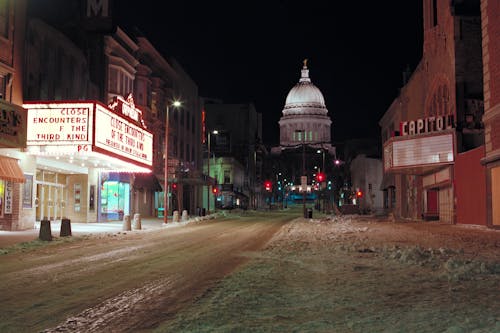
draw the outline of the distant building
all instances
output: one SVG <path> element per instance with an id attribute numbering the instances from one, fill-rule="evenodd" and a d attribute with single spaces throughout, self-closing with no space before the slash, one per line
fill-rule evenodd
<path id="1" fill-rule="evenodd" d="M 299 82 L 293 86 L 286 97 L 285 103 L 279 123 L 280 129 L 280 145 L 271 148 L 271 158 L 266 169 L 266 178 L 279 184 L 273 188 L 283 188 L 279 193 L 273 193 L 272 198 L 282 198 L 286 201 L 293 197 L 299 201 L 303 197 L 301 193 L 305 193 L 308 201 L 315 200 L 320 196 L 329 200 L 323 200 L 328 205 L 332 202 L 330 193 L 323 193 L 329 191 L 326 184 L 333 181 L 333 168 L 336 156 L 336 151 L 331 141 L 331 126 L 332 122 L 328 114 L 324 98 L 319 88 L 312 83 L 307 65 L 307 60 L 304 61 Z M 324 174 L 324 180 L 319 184 L 316 179 L 318 174 Z"/>
<path id="2" fill-rule="evenodd" d="M 359 154 L 350 163 L 350 168 L 351 184 L 357 204 L 361 213 L 381 213 L 383 210 L 383 192 L 380 188 L 383 173 L 382 168 L 382 162 L 380 158 L 367 156 L 363 154 Z"/>
<path id="3" fill-rule="evenodd" d="M 221 190 L 218 195 L 218 199 L 223 201 L 223 208 L 248 208 L 255 209 L 259 207 L 262 202 L 260 185 L 262 169 L 262 160 L 265 153 L 262 143 L 262 116 L 252 103 L 228 104 L 224 103 L 220 100 L 210 99 L 205 99 L 204 105 L 205 119 L 205 142 L 207 146 L 207 153 L 204 165 L 204 170 L 216 183 Z M 204 191 L 204 202 L 214 203 L 211 191 Z M 210 142 L 210 156 L 208 156 L 208 146 Z M 244 177 L 238 177 L 242 170 Z M 223 167 L 217 163 L 224 163 Z M 210 162 L 210 170 L 207 169 Z"/>
<path id="4" fill-rule="evenodd" d="M 283 147 L 305 143 L 310 144 L 315 143 L 322 144 L 326 147 L 331 147 L 331 120 L 328 114 L 323 95 L 319 89 L 313 84 L 309 76 L 309 70 L 307 67 L 307 61 L 305 60 L 301 72 L 301 76 L 298 83 L 291 89 L 286 98 L 284 109 L 282 111 L 283 115 L 279 121 L 280 129 L 280 145 Z"/>
<path id="5" fill-rule="evenodd" d="M 476 151 L 481 149 L 484 141 L 483 110 L 483 85 L 480 6 L 478 0 L 468 0 L 453 2 L 445 0 L 424 0 L 423 51 L 422 59 L 380 121 L 383 148 L 384 176 L 381 188 L 385 193 L 384 207 L 393 213 L 398 218 L 433 220 L 451 223 L 465 223 L 484 224 L 485 203 L 484 188 L 484 174 L 479 163 L 480 155 Z M 475 209 L 475 218 L 468 220 L 464 218 L 468 209 Z M 468 193 L 476 193 L 468 203 L 462 200 Z"/>

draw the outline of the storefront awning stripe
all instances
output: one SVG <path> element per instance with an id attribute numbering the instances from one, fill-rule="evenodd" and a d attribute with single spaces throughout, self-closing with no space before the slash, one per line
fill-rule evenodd
<path id="1" fill-rule="evenodd" d="M 0 156 L 0 179 L 24 184 L 25 180 L 23 172 L 19 166 L 17 160 L 11 158 Z"/>

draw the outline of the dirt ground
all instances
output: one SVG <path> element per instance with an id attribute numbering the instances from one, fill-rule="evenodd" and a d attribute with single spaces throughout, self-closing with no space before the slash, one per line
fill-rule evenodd
<path id="1" fill-rule="evenodd" d="M 396 223 L 365 216 L 335 216 L 313 219 L 297 218 L 297 211 L 258 213 L 231 216 L 214 221 L 198 223 L 159 232 L 131 233 L 91 237 L 9 253 L 0 257 L 1 302 L 0 307 L 0 332 L 349 332 L 500 332 L 500 231 L 474 226 L 459 226 L 434 223 Z"/>
<path id="2" fill-rule="evenodd" d="M 245 254 L 252 260 L 240 270 L 223 280 L 212 290 L 173 320 L 159 327 L 155 332 L 431 332 L 459 333 L 464 332 L 500 332 L 500 232 L 480 227 L 450 225 L 435 223 L 393 223 L 377 219 L 355 216 L 319 219 L 297 219 L 282 228 L 262 252 Z"/>

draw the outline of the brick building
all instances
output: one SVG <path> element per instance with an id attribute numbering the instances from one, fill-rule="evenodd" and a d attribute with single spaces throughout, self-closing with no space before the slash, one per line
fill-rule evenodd
<path id="1" fill-rule="evenodd" d="M 500 0 L 481 0 L 482 35 L 483 69 L 484 95 L 484 114 L 483 119 L 485 127 L 485 156 L 482 161 L 486 168 L 487 225 L 498 228 L 500 227 L 500 18 Z"/>
<path id="2" fill-rule="evenodd" d="M 486 209 L 484 194 L 475 196 L 465 205 L 458 205 L 457 201 L 467 193 L 484 193 L 484 174 L 479 162 L 481 154 L 476 151 L 481 149 L 484 141 L 483 114 L 483 84 L 480 5 L 478 0 L 467 0 L 458 2 L 442 0 L 423 0 L 423 56 L 416 68 L 380 121 L 383 146 L 384 168 L 384 178 L 381 188 L 386 192 L 384 206 L 398 218 L 437 220 L 450 223 L 466 223 L 485 224 L 480 219 L 468 220 L 468 208 L 473 207 L 479 217 Z M 463 177 L 456 177 L 456 170 L 469 170 Z"/>
<path id="3" fill-rule="evenodd" d="M 26 181 L 26 177 L 32 177 L 32 175 L 27 175 L 22 171 L 24 164 L 16 155 L 18 151 L 26 147 L 27 121 L 26 111 L 22 107 L 23 100 L 22 81 L 24 67 L 23 62 L 26 17 L 25 13 L 26 7 L 26 1 L 20 0 L 5 0 L 0 2 L 0 230 L 17 230 L 27 228 L 32 216 L 32 209 L 33 195 L 31 191 L 30 183 Z"/>

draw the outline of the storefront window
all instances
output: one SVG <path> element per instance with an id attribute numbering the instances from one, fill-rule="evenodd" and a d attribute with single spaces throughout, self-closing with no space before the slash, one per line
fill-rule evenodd
<path id="1" fill-rule="evenodd" d="M 101 198 L 101 214 L 105 220 L 122 220 L 124 215 L 129 215 L 130 189 L 130 184 L 116 181 L 105 181 L 102 187 Z"/>

